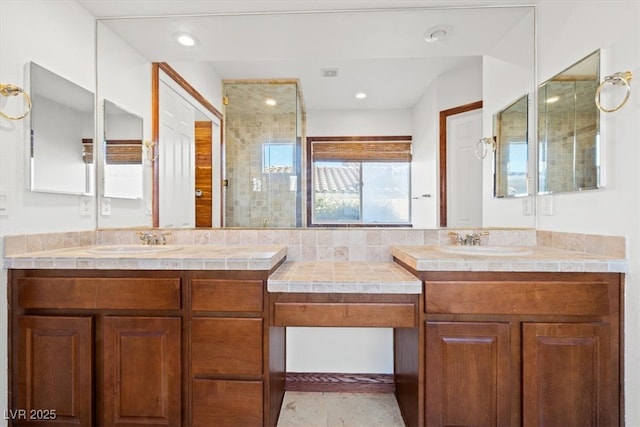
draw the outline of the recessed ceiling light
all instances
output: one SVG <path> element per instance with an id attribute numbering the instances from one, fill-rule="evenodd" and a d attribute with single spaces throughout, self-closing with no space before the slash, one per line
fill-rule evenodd
<path id="1" fill-rule="evenodd" d="M 554 96 L 546 99 L 546 103 L 554 103 L 558 101 L 559 100 L 559 96 Z"/>
<path id="2" fill-rule="evenodd" d="M 187 33 L 179 33 L 174 35 L 175 40 L 181 45 L 187 47 L 191 47 L 195 46 L 198 42 L 197 38 L 191 34 Z"/>
<path id="3" fill-rule="evenodd" d="M 355 98 L 358 99 L 365 99 L 367 96 L 367 94 L 363 92 L 358 92 L 357 94 L 356 92 Z"/>
<path id="4" fill-rule="evenodd" d="M 453 31 L 453 27 L 446 25 L 441 25 L 430 28 L 426 31 L 424 36 L 425 41 L 432 43 L 440 42 L 451 35 Z"/>
<path id="5" fill-rule="evenodd" d="M 276 106 L 277 104 L 276 100 L 272 98 L 267 98 L 264 103 L 270 106 Z"/>

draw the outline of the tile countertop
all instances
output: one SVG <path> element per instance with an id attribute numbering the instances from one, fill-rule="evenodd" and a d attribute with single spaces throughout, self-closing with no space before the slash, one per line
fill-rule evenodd
<path id="1" fill-rule="evenodd" d="M 331 293 L 366 293 L 389 294 L 420 294 L 422 290 L 422 282 L 402 267 L 392 262 L 376 262 L 354 261 L 328 262 L 285 262 L 269 277 L 267 288 L 269 292 Z"/>
<path id="2" fill-rule="evenodd" d="M 517 247 L 511 248 L 513 253 L 509 253 L 509 248 L 504 246 L 506 253 L 501 255 L 491 254 L 466 254 L 446 252 L 442 246 L 391 246 L 391 255 L 417 271 L 493 271 L 548 272 L 605 272 L 626 273 L 628 269 L 628 261 L 624 259 L 586 253 L 537 246 Z M 522 254 L 516 253 L 519 249 L 524 250 Z"/>
<path id="3" fill-rule="evenodd" d="M 287 249 L 285 245 L 175 245 L 175 249 L 151 253 L 124 252 L 120 253 L 104 252 L 94 252 L 106 246 L 87 246 L 27 253 L 9 256 L 4 259 L 4 267 L 18 269 L 118 269 L 131 270 L 135 269 L 154 270 L 270 270 L 286 257 Z M 113 245 L 128 248 L 135 245 Z"/>

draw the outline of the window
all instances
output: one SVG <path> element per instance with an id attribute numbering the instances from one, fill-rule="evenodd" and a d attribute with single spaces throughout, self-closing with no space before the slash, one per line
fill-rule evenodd
<path id="1" fill-rule="evenodd" d="M 292 143 L 263 143 L 263 173 L 294 173 L 294 165 L 295 145 Z"/>
<path id="2" fill-rule="evenodd" d="M 371 138 L 307 137 L 311 170 L 308 187 L 311 203 L 308 225 L 406 225 L 410 224 L 410 171 L 411 149 L 410 137 L 379 137 Z"/>

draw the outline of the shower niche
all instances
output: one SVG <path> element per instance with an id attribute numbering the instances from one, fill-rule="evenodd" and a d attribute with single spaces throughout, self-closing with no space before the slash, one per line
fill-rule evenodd
<path id="1" fill-rule="evenodd" d="M 297 80 L 228 80 L 224 82 L 225 121 L 224 126 L 224 175 L 223 179 L 224 209 L 224 227 L 251 227 L 287 228 L 303 226 L 303 182 L 301 178 L 305 121 L 304 107 Z"/>

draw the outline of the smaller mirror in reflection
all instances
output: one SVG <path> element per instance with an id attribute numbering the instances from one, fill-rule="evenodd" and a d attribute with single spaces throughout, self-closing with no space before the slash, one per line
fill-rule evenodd
<path id="1" fill-rule="evenodd" d="M 29 66 L 32 109 L 29 117 L 30 123 L 29 159 L 31 191 L 67 194 L 93 194 L 94 184 L 93 140 L 94 130 L 94 94 L 72 82 L 31 61 Z"/>
<path id="2" fill-rule="evenodd" d="M 541 85 L 538 91 L 538 129 L 539 147 L 538 182 L 539 194 L 597 189 L 600 185 L 600 145 L 599 112 L 595 103 L 595 95 L 600 79 L 599 67 L 600 55 L 598 50 Z"/>
<path id="3" fill-rule="evenodd" d="M 112 102 L 104 99 L 104 197 L 131 199 L 141 199 L 143 195 L 143 120 L 140 116 L 130 113 Z"/>
<path id="4" fill-rule="evenodd" d="M 527 181 L 528 171 L 528 97 L 527 94 L 494 115 L 494 127 L 496 135 L 495 168 L 494 195 L 499 198 L 522 196 L 528 195 Z"/>

